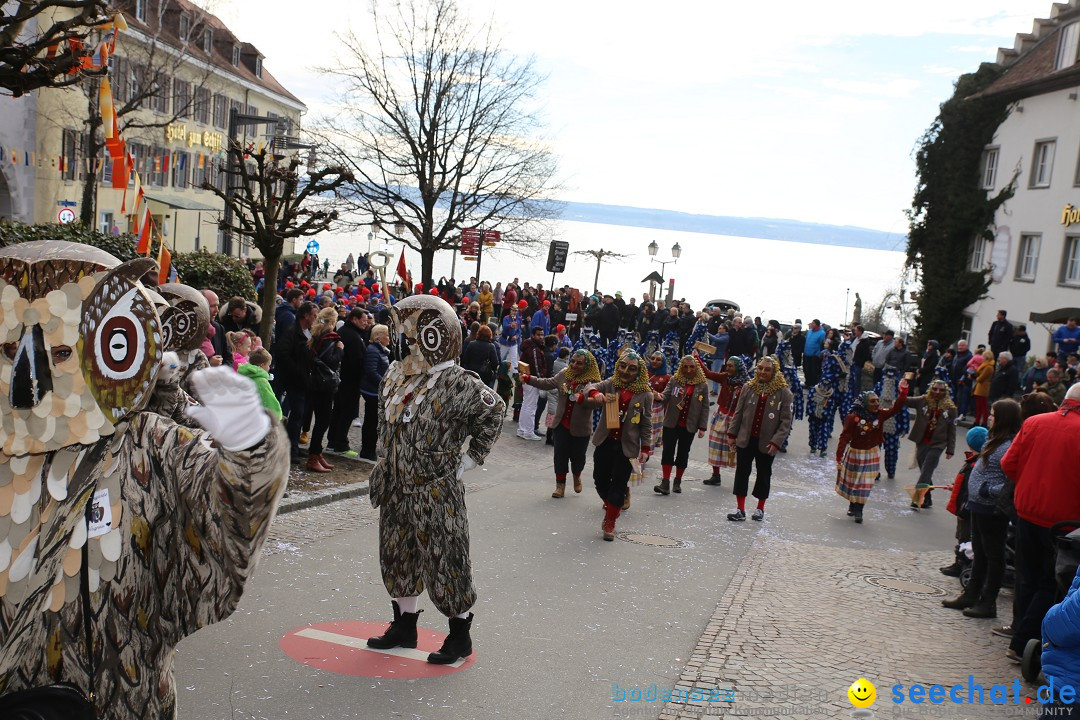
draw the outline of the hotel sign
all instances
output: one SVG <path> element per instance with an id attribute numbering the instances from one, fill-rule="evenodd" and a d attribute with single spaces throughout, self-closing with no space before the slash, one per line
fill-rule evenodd
<path id="1" fill-rule="evenodd" d="M 1066 204 L 1063 210 L 1060 223 L 1066 227 L 1068 227 L 1073 224 L 1080 223 L 1080 208 L 1077 208 L 1070 204 Z"/>
<path id="2" fill-rule="evenodd" d="M 184 142 L 188 147 L 201 146 L 213 152 L 219 151 L 223 147 L 224 139 L 223 133 L 207 131 L 189 130 L 185 123 L 173 123 L 165 127 L 166 142 Z"/>

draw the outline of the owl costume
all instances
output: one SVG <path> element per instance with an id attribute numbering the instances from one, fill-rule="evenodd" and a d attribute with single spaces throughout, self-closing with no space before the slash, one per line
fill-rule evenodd
<path id="1" fill-rule="evenodd" d="M 449 664 L 472 653 L 469 632 L 476 595 L 472 582 L 465 489 L 461 479 L 463 471 L 483 463 L 501 432 L 506 405 L 475 374 L 457 365 L 462 343 L 460 325 L 450 305 L 435 296 L 421 295 L 403 299 L 390 308 L 393 338 L 404 336 L 403 358 L 390 366 L 380 386 L 378 458 L 369 478 L 371 504 L 380 509 L 380 564 L 385 587 L 393 599 L 394 621 L 383 636 L 368 639 L 368 645 L 378 649 L 416 646 L 417 597 L 426 590 L 437 609 L 450 618 L 450 634 L 440 651 L 429 656 L 429 663 Z M 465 457 L 462 448 L 469 437 Z"/>
<path id="2" fill-rule="evenodd" d="M 154 387 L 162 355 L 178 329 L 158 315 L 154 297 L 138 280 L 156 264 L 145 257 L 122 264 L 103 250 L 72 243 L 41 240 L 0 249 L 0 542 L 0 695 L 65 681 L 91 694 L 99 716 L 113 718 L 173 718 L 177 709 L 172 664 L 176 643 L 197 629 L 226 617 L 235 609 L 288 479 L 288 447 L 281 432 L 260 409 L 254 386 L 230 371 L 207 370 L 192 380 L 211 402 L 191 412 L 214 434 L 215 449 L 206 431 L 190 430 L 156 414 L 142 411 Z"/>

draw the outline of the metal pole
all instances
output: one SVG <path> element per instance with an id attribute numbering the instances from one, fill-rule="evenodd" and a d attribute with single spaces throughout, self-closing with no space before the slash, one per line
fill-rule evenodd
<path id="1" fill-rule="evenodd" d="M 482 257 L 482 251 L 484 244 L 485 231 L 481 230 L 480 233 L 480 237 L 477 250 L 477 257 L 476 276 L 478 285 L 481 277 L 480 273 Z"/>
<path id="2" fill-rule="evenodd" d="M 225 188 L 226 201 L 223 216 L 223 223 L 222 254 L 230 257 L 232 245 L 232 227 L 233 217 L 231 202 L 234 189 L 233 177 L 230 171 L 233 171 L 234 140 L 237 128 L 237 111 L 235 107 L 230 107 L 226 142 L 227 146 Z"/>
<path id="3" fill-rule="evenodd" d="M 846 291 L 845 301 L 844 320 L 844 326 L 847 326 L 848 311 L 848 307 L 850 295 L 850 288 L 847 288 Z"/>
<path id="4" fill-rule="evenodd" d="M 456 273 L 456 257 L 460 247 L 452 248 L 452 259 L 451 280 L 456 281 L 455 275 Z"/>
<path id="5" fill-rule="evenodd" d="M 594 294 L 598 294 L 598 278 L 600 270 L 602 259 L 605 253 L 602 249 L 596 253 L 597 261 L 597 266 L 596 273 L 594 279 Z"/>

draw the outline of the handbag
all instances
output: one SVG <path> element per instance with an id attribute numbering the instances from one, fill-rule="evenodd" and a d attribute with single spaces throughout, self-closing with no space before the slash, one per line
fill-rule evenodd
<path id="1" fill-rule="evenodd" d="M 0 718 L 7 720 L 98 720 L 93 700 L 93 681 L 96 671 L 93 653 L 90 607 L 88 541 L 84 541 L 82 548 L 82 564 L 80 570 L 80 585 L 83 607 L 83 621 L 86 644 L 89 654 L 89 680 L 91 688 L 88 696 L 72 683 L 62 682 L 35 688 L 29 688 L 0 696 Z M 91 492 L 85 513 L 88 524 L 93 504 L 94 488 Z"/>
<path id="2" fill-rule="evenodd" d="M 340 383 L 340 375 L 338 371 L 330 368 L 322 358 L 332 345 L 332 343 L 328 343 L 319 354 L 314 357 L 313 367 L 311 377 L 311 391 L 321 393 L 335 393 Z"/>

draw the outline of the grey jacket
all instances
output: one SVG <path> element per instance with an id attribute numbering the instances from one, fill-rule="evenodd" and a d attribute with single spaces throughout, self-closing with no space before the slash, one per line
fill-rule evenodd
<path id="1" fill-rule="evenodd" d="M 562 390 L 566 382 L 565 376 L 566 372 L 565 368 L 550 378 L 540 378 L 530 376 L 529 384 L 541 390 L 555 391 L 558 395 L 557 405 L 555 409 L 556 422 L 561 422 L 568 400 L 568 394 Z M 576 403 L 571 415 L 570 424 L 570 434 L 575 437 L 589 437 L 592 433 L 592 414 L 596 407 L 586 402 Z M 585 392 L 586 388 L 582 387 L 578 392 Z"/>
<path id="2" fill-rule="evenodd" d="M 763 416 L 759 436 L 758 449 L 762 452 L 767 452 L 770 444 L 782 447 L 791 431 L 794 395 L 788 387 L 784 387 L 765 398 L 767 406 Z M 745 386 L 740 395 L 728 433 L 735 436 L 737 447 L 746 449 L 750 443 L 752 426 L 760 397 L 758 393 L 748 392 Z"/>
<path id="3" fill-rule="evenodd" d="M 971 471 L 968 482 L 968 507 L 978 512 L 991 512 L 998 503 L 1010 482 L 1005 475 L 1000 465 L 1001 460 L 1012 443 L 1011 439 L 1006 441 L 992 452 L 989 458 L 977 460 Z"/>
<path id="4" fill-rule="evenodd" d="M 664 428 L 677 428 L 680 412 L 678 405 L 685 399 L 682 395 L 674 398 L 673 393 L 688 389 L 690 393 L 689 407 L 686 422 L 686 429 L 691 432 L 708 429 L 708 420 L 710 401 L 709 388 L 707 383 L 702 383 L 688 388 L 672 380 L 667 383 L 663 395 L 663 402 L 665 406 L 665 415 L 663 423 Z"/>
<path id="5" fill-rule="evenodd" d="M 940 418 L 931 437 L 930 448 L 944 448 L 947 455 L 954 455 L 955 448 L 957 413 L 956 409 L 950 409 L 943 418 Z M 911 397 L 906 402 L 907 407 L 916 409 L 916 414 L 908 438 L 917 444 L 923 441 L 930 419 L 925 408 L 925 396 Z"/>
<path id="6" fill-rule="evenodd" d="M 652 426 L 651 417 L 653 401 L 652 390 L 634 394 L 623 417 L 621 428 L 621 443 L 624 456 L 631 459 L 638 457 L 642 450 L 652 447 Z M 591 385 L 585 391 L 586 396 L 594 390 L 603 395 L 587 399 L 587 404 L 595 408 L 604 404 L 603 394 L 620 392 L 614 388 L 613 380 L 610 379 Z M 603 417 L 591 439 L 594 446 L 600 446 L 608 438 L 609 432 Z"/>

